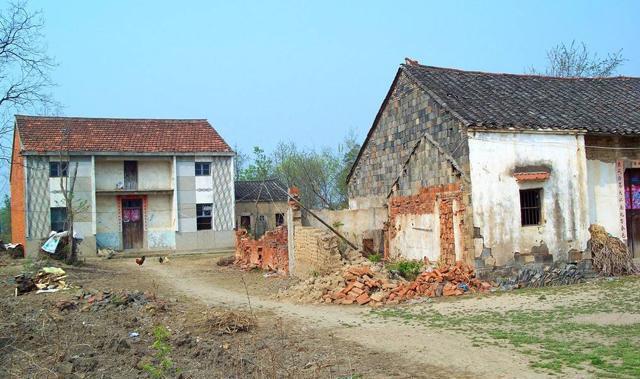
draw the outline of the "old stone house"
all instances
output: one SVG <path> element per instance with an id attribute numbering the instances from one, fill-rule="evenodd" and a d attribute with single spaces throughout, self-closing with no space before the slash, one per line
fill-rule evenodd
<path id="1" fill-rule="evenodd" d="M 385 226 L 386 255 L 449 261 L 462 259 L 479 267 L 532 261 L 543 262 L 573 259 L 569 255 L 585 249 L 589 237 L 588 228 L 591 223 L 601 224 L 612 234 L 626 241 L 636 257 L 640 255 L 640 78 L 627 77 L 572 79 L 465 71 L 427 66 L 409 60 L 399 68 L 348 177 L 350 209 L 386 209 L 388 216 Z"/>
<path id="2" fill-rule="evenodd" d="M 234 245 L 234 175 L 233 166 L 234 152 L 206 120 L 117 119 L 16 116 L 10 179 L 13 242 L 24 243 L 28 255 L 39 251 L 41 241 L 53 230 L 60 231 L 66 228 L 67 215 L 60 181 L 66 182 L 78 166 L 74 195 L 74 229 L 85 238 L 80 247 L 84 253 L 95 253 L 97 247 L 137 251 L 162 250 L 185 250 L 227 248 Z"/>
<path id="3" fill-rule="evenodd" d="M 244 229 L 255 236 L 261 236 L 267 231 L 275 229 L 278 226 L 286 224 L 286 214 L 288 207 L 288 197 L 286 191 L 286 186 L 276 179 L 266 179 L 268 180 L 240 181 L 235 181 L 235 202 L 236 226 Z"/>

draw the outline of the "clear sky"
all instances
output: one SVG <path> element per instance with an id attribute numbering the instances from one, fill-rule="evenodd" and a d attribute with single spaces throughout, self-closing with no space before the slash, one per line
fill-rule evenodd
<path id="1" fill-rule="evenodd" d="M 55 98 L 64 105 L 63 114 L 70 116 L 176 118 L 207 118 L 230 144 L 247 152 L 256 144 L 271 150 L 279 140 L 294 140 L 305 146 L 336 146 L 351 128 L 363 140 L 401 62 L 409 56 L 424 64 L 474 70 L 521 73 L 530 66 L 544 67 L 545 51 L 561 41 L 582 40 L 594 51 L 602 55 L 622 48 L 627 60 L 618 74 L 640 77 L 640 1 L 314 1 L 245 2 L 241 1 L 40 1 L 30 1 L 30 8 L 43 10 L 49 53 L 60 63 L 53 73 Z"/>

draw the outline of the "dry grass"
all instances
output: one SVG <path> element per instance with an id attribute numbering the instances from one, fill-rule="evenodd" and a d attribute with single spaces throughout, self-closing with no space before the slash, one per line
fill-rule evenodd
<path id="1" fill-rule="evenodd" d="M 633 259 L 626 245 L 620 239 L 610 236 L 603 227 L 594 223 L 588 228 L 591 235 L 590 243 L 594 269 L 602 274 L 606 276 L 617 276 L 633 274 L 638 272 L 638 269 L 633 262 Z"/>
<path id="2" fill-rule="evenodd" d="M 196 319 L 193 324 L 194 329 L 203 333 L 214 333 L 219 335 L 228 334 L 230 335 L 241 332 L 247 332 L 253 329 L 256 325 L 255 318 L 246 313 L 230 310 L 206 310 L 201 317 Z"/>

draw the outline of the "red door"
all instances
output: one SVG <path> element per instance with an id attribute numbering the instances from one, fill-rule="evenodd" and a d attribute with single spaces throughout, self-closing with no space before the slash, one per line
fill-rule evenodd
<path id="1" fill-rule="evenodd" d="M 143 214 L 142 199 L 122 199 L 122 222 L 123 244 L 123 249 L 141 249 L 143 246 Z"/>

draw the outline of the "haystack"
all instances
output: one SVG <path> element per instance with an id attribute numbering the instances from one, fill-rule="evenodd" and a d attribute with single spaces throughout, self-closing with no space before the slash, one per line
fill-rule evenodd
<path id="1" fill-rule="evenodd" d="M 638 269 L 634 263 L 633 258 L 625 243 L 618 238 L 611 236 L 602 225 L 592 224 L 589 228 L 591 238 L 589 242 L 591 249 L 593 268 L 600 273 L 606 276 L 613 276 L 628 275 L 638 273 Z"/>

